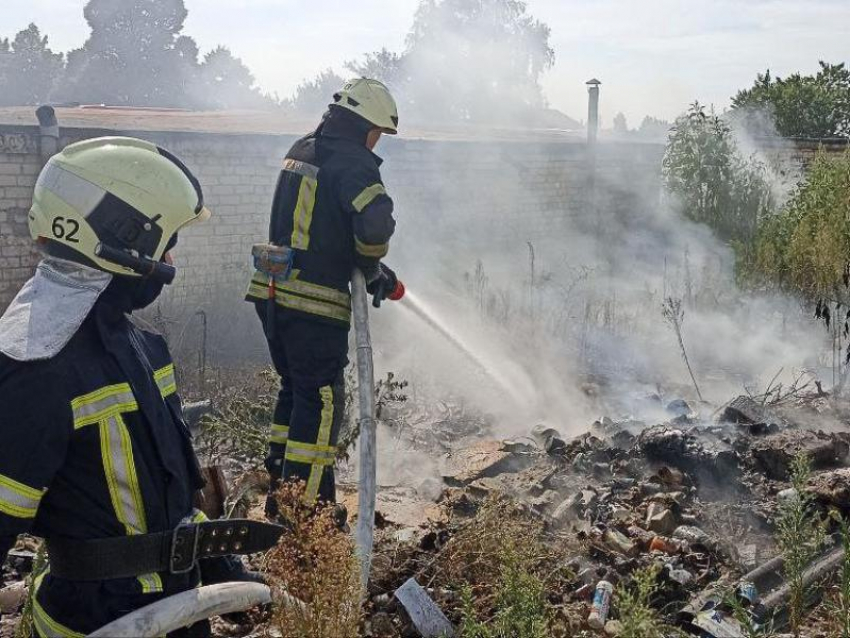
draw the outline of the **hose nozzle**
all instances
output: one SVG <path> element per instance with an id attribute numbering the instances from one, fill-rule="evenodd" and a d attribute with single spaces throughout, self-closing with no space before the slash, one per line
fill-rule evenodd
<path id="1" fill-rule="evenodd" d="M 404 285 L 401 281 L 397 281 L 395 288 L 390 293 L 386 294 L 384 293 L 383 282 L 373 297 L 373 307 L 380 308 L 383 299 L 388 299 L 392 301 L 398 301 L 402 299 L 406 293 L 406 289 Z"/>
<path id="2" fill-rule="evenodd" d="M 398 281 L 395 288 L 391 293 L 387 295 L 387 298 L 392 301 L 399 301 L 405 296 L 406 292 L 406 288 L 402 281 Z"/>

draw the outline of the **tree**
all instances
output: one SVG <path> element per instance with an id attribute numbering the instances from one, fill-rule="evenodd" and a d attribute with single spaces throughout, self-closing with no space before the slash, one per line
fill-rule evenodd
<path id="1" fill-rule="evenodd" d="M 843 64 L 831 64 L 821 61 L 819 71 L 814 75 L 806 76 L 796 73 L 787 78 L 773 77 L 769 70 L 758 75 L 753 87 L 738 92 L 732 101 L 733 109 L 749 129 L 761 133 L 770 132 L 770 120 L 779 134 L 785 137 L 808 137 L 821 138 L 850 136 L 850 70 Z"/>
<path id="2" fill-rule="evenodd" d="M 292 99 L 288 101 L 288 105 L 297 113 L 314 117 L 324 112 L 332 101 L 332 96 L 344 85 L 345 80 L 328 68 L 311 81 L 306 81 L 298 86 Z"/>
<path id="3" fill-rule="evenodd" d="M 628 124 L 626 117 L 622 112 L 618 112 L 614 118 L 613 123 L 613 128 L 614 132 L 621 134 L 625 134 L 629 132 Z"/>
<path id="4" fill-rule="evenodd" d="M 220 46 L 206 54 L 199 70 L 203 91 L 199 97 L 207 108 L 219 109 L 228 108 L 256 108 L 270 103 L 271 99 L 263 96 L 255 86 L 255 79 L 249 68 L 226 47 Z"/>
<path id="5" fill-rule="evenodd" d="M 191 93 L 197 68 L 197 47 L 191 39 L 180 35 L 187 13 L 183 0 L 89 0 L 84 9 L 84 16 L 92 32 L 82 48 L 69 53 L 67 80 L 62 89 L 63 97 L 74 101 L 141 106 L 195 106 L 199 102 Z"/>
<path id="6" fill-rule="evenodd" d="M 376 79 L 388 85 L 399 85 L 403 84 L 402 72 L 403 68 L 403 56 L 383 48 L 379 52 L 365 54 L 363 61 L 354 61 L 347 63 L 346 68 L 358 76 Z"/>
<path id="7" fill-rule="evenodd" d="M 739 248 L 739 257 L 745 256 L 756 234 L 759 221 L 771 213 L 773 206 L 773 198 L 768 184 L 764 165 L 753 157 L 745 158 L 738 149 L 730 125 L 712 112 L 706 113 L 704 107 L 695 102 L 687 113 L 677 118 L 671 131 L 663 162 L 663 173 L 667 190 L 677 201 L 685 216 L 697 222 L 707 224 L 724 240 Z"/>
<path id="8" fill-rule="evenodd" d="M 645 116 L 636 132 L 638 136 L 648 138 L 666 138 L 671 128 L 671 124 L 665 120 L 649 116 Z"/>
<path id="9" fill-rule="evenodd" d="M 0 40 L 0 105 L 34 105 L 48 101 L 57 79 L 64 69 L 64 56 L 60 53 L 55 53 L 49 48 L 47 36 L 42 36 L 38 27 L 34 24 L 30 24 L 27 29 L 20 31 L 10 44 L 9 39 Z"/>
<path id="10" fill-rule="evenodd" d="M 554 64 L 554 52 L 549 44 L 550 28 L 528 14 L 526 4 L 519 0 L 421 0 L 403 53 L 397 54 L 384 50 L 366 56 L 365 61 L 350 64 L 349 68 L 363 74 L 372 74 L 388 81 L 399 99 L 404 115 L 452 122 L 467 121 L 504 124 L 528 121 L 529 114 L 542 112 L 545 102 L 539 82 L 540 75 Z"/>

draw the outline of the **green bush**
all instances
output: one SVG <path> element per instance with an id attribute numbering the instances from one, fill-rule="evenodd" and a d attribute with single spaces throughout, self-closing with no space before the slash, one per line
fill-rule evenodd
<path id="1" fill-rule="evenodd" d="M 834 635 L 841 638 L 850 638 L 850 522 L 839 512 L 834 510 L 829 514 L 838 526 L 839 534 L 844 551 L 844 555 L 836 581 L 833 586 L 831 593 L 826 605 L 830 627 Z"/>
<path id="2" fill-rule="evenodd" d="M 462 620 L 459 632 L 460 638 L 547 638 L 551 635 L 549 613 L 547 607 L 543 582 L 531 572 L 519 555 L 512 553 L 507 553 L 501 557 L 502 563 L 501 577 L 495 597 L 495 615 L 491 621 L 483 622 L 478 620 L 473 599 L 471 586 L 467 585 L 461 589 L 461 606 Z"/>
<path id="3" fill-rule="evenodd" d="M 677 118 L 669 136 L 663 163 L 663 171 L 666 189 L 676 200 L 684 215 L 695 222 L 707 224 L 723 240 L 731 243 L 741 252 L 745 252 L 757 232 L 759 221 L 773 210 L 774 202 L 766 177 L 766 167 L 754 157 L 745 157 L 736 143 L 732 129 L 726 121 L 712 112 L 706 113 L 705 107 L 695 102 L 687 113 Z"/>
<path id="4" fill-rule="evenodd" d="M 618 635 L 622 638 L 665 638 L 670 630 L 662 621 L 658 613 L 651 605 L 651 600 L 658 588 L 657 580 L 660 570 L 657 564 L 653 566 L 636 570 L 632 574 L 630 587 L 619 587 L 616 591 L 614 598 L 622 627 L 622 631 Z"/>
<path id="5" fill-rule="evenodd" d="M 826 522 L 816 512 L 812 495 L 806 490 L 811 473 L 811 461 L 806 455 L 800 455 L 793 460 L 790 470 L 792 484 L 796 495 L 781 502 L 777 510 L 777 543 L 784 559 L 783 568 L 783 575 L 790 589 L 788 605 L 789 622 L 794 635 L 799 637 L 805 612 L 809 590 L 804 579 L 805 570 L 822 551 L 826 541 Z"/>
<path id="6" fill-rule="evenodd" d="M 800 294 L 807 300 L 833 302 L 847 300 L 845 275 L 850 257 L 850 151 L 839 157 L 829 157 L 824 152 L 819 153 L 791 199 L 779 214 L 764 219 L 756 236 L 754 258 L 749 274 L 752 279 L 767 287 L 774 286 Z"/>

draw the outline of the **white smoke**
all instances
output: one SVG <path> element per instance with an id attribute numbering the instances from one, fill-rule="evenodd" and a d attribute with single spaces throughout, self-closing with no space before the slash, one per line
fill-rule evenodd
<path id="1" fill-rule="evenodd" d="M 484 363 L 489 373 L 416 316 L 392 305 L 374 314 L 380 366 L 465 399 L 493 416 L 501 432 L 523 436 L 535 422 L 543 421 L 572 433 L 583 431 L 602 410 L 616 416 L 658 417 L 659 404 L 645 401 L 647 396 L 660 391 L 663 401 L 684 397 L 698 404 L 675 334 L 660 312 L 665 297 L 681 298 L 685 312 L 682 336 L 703 397 L 712 405 L 722 404 L 747 388 L 760 389 L 781 370 L 786 380 L 805 368 L 817 370 L 824 334 L 793 299 L 742 291 L 735 283 L 733 252 L 705 227 L 688 221 L 662 196 L 649 171 L 641 183 L 627 182 L 617 173 L 600 168 L 597 174 L 598 193 L 616 192 L 637 202 L 633 208 L 616 213 L 600 197 L 598 220 L 591 213 L 553 221 L 547 229 L 530 230 L 540 211 L 527 209 L 533 195 L 518 174 L 503 174 L 496 185 L 493 173 L 460 172 L 458 158 L 444 157 L 439 143 L 426 146 L 435 157 L 423 157 L 423 165 L 445 165 L 447 170 L 432 187 L 438 191 L 467 193 L 470 200 L 493 201 L 494 218 L 488 224 L 462 204 L 445 200 L 438 215 L 427 204 L 408 197 L 400 198 L 399 229 L 389 261 L 442 322 Z M 533 287 L 529 243 L 533 246 L 535 271 Z M 392 193 L 391 152 L 386 179 Z M 504 233 L 510 219 L 513 231 Z"/>

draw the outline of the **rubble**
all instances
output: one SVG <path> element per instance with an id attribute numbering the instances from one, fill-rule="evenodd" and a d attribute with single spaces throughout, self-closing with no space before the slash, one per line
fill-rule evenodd
<path id="1" fill-rule="evenodd" d="M 440 609 L 428 595 L 426 591 L 417 583 L 415 579 L 411 578 L 395 592 L 395 597 L 408 614 L 419 635 L 425 638 L 452 638 L 455 634 L 454 628 Z"/>
<path id="2" fill-rule="evenodd" d="M 791 461 L 797 456 L 804 455 L 810 459 L 813 469 L 819 469 L 836 467 L 847 459 L 850 448 L 846 439 L 824 433 L 807 430 L 787 430 L 774 435 L 769 435 L 753 442 L 751 454 L 759 469 L 769 478 L 775 480 L 788 480 Z"/>
<path id="3" fill-rule="evenodd" d="M 845 512 L 850 510 L 850 468 L 843 468 L 824 472 L 812 476 L 808 485 L 808 489 L 821 504 L 837 508 Z"/>
<path id="4" fill-rule="evenodd" d="M 777 428 L 781 425 L 785 425 L 778 417 L 774 415 L 762 404 L 745 395 L 736 398 L 727 404 L 720 416 L 718 421 L 750 426 L 750 433 L 755 434 L 760 433 L 772 427 Z"/>
<path id="5" fill-rule="evenodd" d="M 568 440 L 556 429 L 537 425 L 528 433 L 534 447 L 503 440 L 476 443 L 450 451 L 443 474 L 443 503 L 455 514 L 433 531 L 416 537 L 407 528 L 390 534 L 398 550 L 407 538 L 419 556 L 412 571 L 402 571 L 404 577 L 434 578 L 433 563 L 465 522 L 474 520 L 483 503 L 502 494 L 539 521 L 553 548 L 573 547 L 567 582 L 546 591 L 571 636 L 618 635 L 623 629 L 615 600 L 609 617 L 594 612 L 593 603 L 600 582 L 610 583 L 613 596 L 637 568 L 659 565 L 656 600 L 668 623 L 696 636 L 745 636 L 724 600 L 736 587 L 743 604 L 755 609 L 759 591 L 771 602 L 783 593 L 782 561 L 771 536 L 778 501 L 795 496 L 786 483 L 788 465 L 797 453 L 809 453 L 817 472 L 808 485 L 817 500 L 827 506 L 850 508 L 850 467 L 844 467 L 849 447 L 847 435 L 806 430 L 746 396 L 728 403 L 714 422 L 698 415 L 686 400 L 659 401 L 671 420 L 653 425 L 631 418 L 619 420 L 602 417 L 586 432 Z M 383 636 L 419 635 L 406 621 L 395 621 Z M 451 603 L 438 599 L 437 603 L 452 621 Z M 737 587 L 742 582 L 753 589 Z"/>
<path id="6" fill-rule="evenodd" d="M 459 487 L 467 485 L 479 479 L 488 478 L 507 473 L 516 473 L 530 466 L 534 459 L 528 454 L 524 454 L 520 445 L 512 444 L 507 442 L 490 440 L 482 442 L 449 455 L 447 472 L 443 476 L 444 482 L 450 486 Z"/>
<path id="7" fill-rule="evenodd" d="M 675 516 L 671 510 L 664 507 L 657 503 L 652 503 L 648 511 L 646 525 L 647 529 L 662 535 L 669 535 L 673 533 L 677 525 Z"/>
<path id="8" fill-rule="evenodd" d="M 722 478 L 726 479 L 739 473 L 739 460 L 738 455 L 729 442 L 709 428 L 700 430 L 694 429 L 686 430 L 682 428 L 659 425 L 647 429 L 638 437 L 638 448 L 646 459 L 664 463 L 684 472 L 693 473 L 700 477 Z"/>

